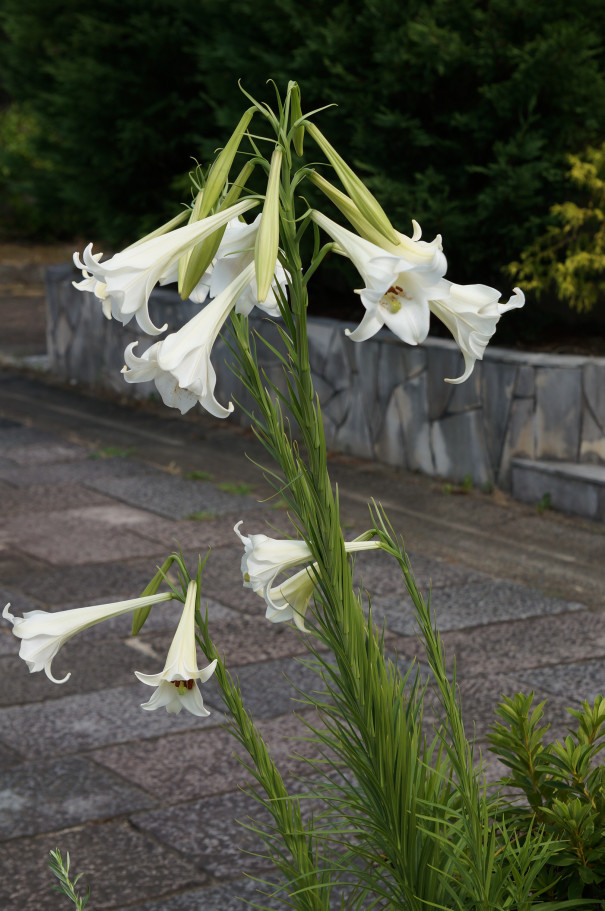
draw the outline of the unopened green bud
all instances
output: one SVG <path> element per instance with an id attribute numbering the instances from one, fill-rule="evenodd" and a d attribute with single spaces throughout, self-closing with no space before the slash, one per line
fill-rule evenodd
<path id="1" fill-rule="evenodd" d="M 298 120 L 302 118 L 301 99 L 300 89 L 297 83 L 291 83 L 290 101 L 291 109 L 291 123 L 294 124 Z M 304 128 L 304 124 L 301 124 L 295 127 L 292 134 L 292 139 L 297 156 L 303 156 Z"/>
<path id="2" fill-rule="evenodd" d="M 366 186 L 342 158 L 314 124 L 308 122 L 307 130 L 320 147 L 333 167 L 347 192 L 365 219 L 380 232 L 381 236 L 395 245 L 398 241 L 398 236 L 381 206 Z"/>
<path id="3" fill-rule="evenodd" d="M 282 149 L 276 148 L 272 156 L 265 200 L 255 247 L 255 264 L 257 287 L 257 298 L 259 302 L 264 302 L 268 296 L 275 273 L 279 246 L 279 199 L 282 153 Z"/>
<path id="4" fill-rule="evenodd" d="M 187 299 L 203 275 L 212 263 L 217 252 L 226 229 L 225 225 L 199 243 L 187 256 L 187 263 L 181 280 L 180 269 L 184 256 L 179 263 L 179 290 L 183 299 Z M 254 163 L 249 161 L 244 166 L 219 207 L 219 212 L 227 209 L 237 201 L 255 167 Z"/>
<path id="5" fill-rule="evenodd" d="M 244 114 L 226 145 L 216 158 L 207 178 L 200 217 L 204 217 L 209 213 L 219 197 L 227 180 L 233 161 L 245 132 L 256 109 L 252 106 Z"/>
<path id="6" fill-rule="evenodd" d="M 172 219 L 138 240 L 125 249 L 132 249 L 145 242 L 168 233 L 178 227 L 186 221 L 189 213 L 189 209 L 182 209 L 184 210 Z"/>
<path id="7" fill-rule="evenodd" d="M 360 236 L 380 247 L 394 253 L 398 253 L 398 245 L 392 243 L 365 218 L 352 200 L 318 173 L 314 171 L 308 175 L 308 179 L 327 196 L 348 220 Z"/>

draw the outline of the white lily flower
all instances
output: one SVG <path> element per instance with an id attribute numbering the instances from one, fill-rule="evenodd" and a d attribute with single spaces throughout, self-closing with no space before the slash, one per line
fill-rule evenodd
<path id="1" fill-rule="evenodd" d="M 212 265 L 204 274 L 189 298 L 203 304 L 207 297 L 216 297 L 242 272 L 254 261 L 255 244 L 261 220 L 261 213 L 252 223 L 247 224 L 236 218 L 229 221 Z M 255 305 L 274 317 L 279 317 L 280 313 L 276 296 L 272 288 L 263 304 L 257 301 L 256 275 L 238 300 L 236 311 L 247 316 Z M 273 282 L 284 289 L 287 282 L 286 274 L 279 261 L 276 266 Z"/>
<path id="2" fill-rule="evenodd" d="M 278 585 L 274 584 L 278 576 L 297 565 L 311 561 L 312 553 L 305 541 L 282 539 L 275 539 L 263 534 L 258 534 L 247 537 L 241 534 L 239 530 L 243 520 L 236 524 L 234 530 L 244 545 L 244 553 L 241 564 L 244 587 L 250 588 L 266 600 L 267 608 L 267 618 L 274 622 L 296 618 L 297 613 L 302 618 L 316 582 L 310 586 L 309 579 L 314 580 L 313 574 L 309 574 L 306 568 Z M 355 540 L 345 543 L 345 551 L 349 553 L 380 548 L 379 543 L 375 541 Z M 290 598 L 295 599 L 296 608 Z"/>
<path id="3" fill-rule="evenodd" d="M 153 380 L 165 404 L 177 408 L 184 414 L 197 403 L 217 418 L 226 418 L 233 410 L 233 403 L 224 408 L 214 397 L 216 375 L 210 360 L 212 347 L 223 325 L 240 296 L 250 284 L 254 274 L 254 264 L 251 263 L 216 297 L 183 327 L 150 347 L 139 357 L 133 353 L 138 342 L 131 343 L 125 350 L 124 378 L 128 383 L 144 382 Z"/>
<path id="4" fill-rule="evenodd" d="M 172 593 L 162 593 L 115 603 L 96 605 L 51 613 L 46 611 L 36 610 L 25 613 L 23 618 L 16 617 L 10 613 L 10 603 L 5 606 L 2 616 L 12 623 L 14 635 L 22 640 L 19 655 L 26 662 L 31 673 L 43 670 L 51 681 L 58 684 L 65 683 L 72 675 L 68 672 L 62 680 L 57 680 L 52 674 L 51 667 L 53 659 L 64 643 L 80 632 L 107 619 L 144 607 L 173 599 Z"/>
<path id="5" fill-rule="evenodd" d="M 268 590 L 265 597 L 266 605 L 266 619 L 273 623 L 293 620 L 298 629 L 306 631 L 304 621 L 307 609 L 317 583 L 313 570 L 317 570 L 317 564 L 313 563 L 310 567 L 306 567 L 287 579 L 282 584 Z"/>
<path id="6" fill-rule="evenodd" d="M 165 667 L 159 674 L 151 675 L 135 672 L 138 679 L 145 684 L 156 687 L 156 691 L 147 703 L 142 704 L 141 708 L 151 711 L 164 706 L 168 713 L 177 714 L 184 708 L 194 715 L 205 717 L 211 714 L 204 706 L 198 683 L 207 681 L 213 673 L 217 663 L 216 659 L 205 668 L 200 670 L 197 665 L 195 630 L 195 612 L 197 585 L 195 581 L 190 581 L 188 588 L 184 608 L 167 656 Z"/>
<path id="7" fill-rule="evenodd" d="M 454 384 L 465 381 L 472 371 L 476 360 L 480 360 L 502 314 L 510 309 L 522 307 L 525 301 L 522 291 L 516 287 L 508 303 L 499 303 L 500 291 L 485 285 L 457 285 L 443 278 L 447 265 L 440 248 L 440 238 L 414 252 L 415 246 L 424 243 L 417 239 L 420 235 L 416 223 L 413 239 L 401 237 L 400 246 L 390 245 L 387 250 L 359 237 L 318 212 L 313 212 L 313 219 L 330 234 L 344 253 L 350 258 L 365 282 L 365 286 L 359 293 L 367 313 L 354 331 L 344 330 L 354 342 L 366 341 L 385 325 L 407 344 L 416 345 L 424 341 L 428 335 L 431 311 L 447 326 L 461 349 L 465 362 L 465 370 L 459 378 L 445 380 Z"/>
<path id="8" fill-rule="evenodd" d="M 84 280 L 73 285 L 81 290 L 93 291 L 103 302 L 103 311 L 126 325 L 134 315 L 142 330 L 152 335 L 159 334 L 167 327 L 157 328 L 151 321 L 148 311 L 149 296 L 157 283 L 165 283 L 174 280 L 174 268 L 181 256 L 226 223 L 258 204 L 255 200 L 246 199 L 223 211 L 125 249 L 105 262 L 100 261 L 101 254 L 92 254 L 92 243 L 84 250 L 82 262 L 78 254 L 74 254 L 74 264 L 82 270 Z"/>

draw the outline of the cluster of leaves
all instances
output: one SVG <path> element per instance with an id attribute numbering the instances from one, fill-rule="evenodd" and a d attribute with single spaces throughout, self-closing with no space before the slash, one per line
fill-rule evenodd
<path id="1" fill-rule="evenodd" d="M 338 103 L 321 124 L 329 136 L 340 136 L 340 145 L 381 201 L 389 201 L 394 222 L 404 231 L 415 216 L 427 235 L 444 234 L 452 279 L 500 284 L 499 263 L 515 260 L 547 225 L 552 204 L 562 198 L 568 155 L 601 140 L 605 118 L 605 53 L 598 37 L 605 27 L 605 8 L 596 0 L 581 0 L 571 5 L 561 0 L 464 0 L 456 5 L 446 0 L 341 0 L 329 8 L 320 0 L 235 0 L 227 5 L 204 0 L 102 0 L 90 7 L 73 0 L 5 0 L 0 16 L 4 36 L 0 80 L 5 97 L 35 119 L 31 164 L 24 177 L 31 211 L 56 233 L 83 232 L 117 245 L 164 219 L 165 201 L 189 169 L 191 150 L 203 160 L 220 144 L 225 127 L 233 123 L 242 103 L 236 80 L 256 95 L 270 76 L 281 86 L 294 78 L 302 85 L 306 110 L 333 100 Z"/>
<path id="2" fill-rule="evenodd" d="M 568 709 L 578 724 L 564 739 L 551 743 L 543 742 L 549 726 L 543 723 L 544 702 L 533 707 L 534 694 L 519 694 L 504 700 L 496 711 L 504 723 L 494 725 L 489 738 L 492 750 L 511 771 L 501 784 L 520 790 L 526 799 L 525 803 L 510 802 L 506 815 L 507 822 L 522 838 L 539 827 L 552 837 L 557 851 L 541 873 L 539 882 L 546 895 L 553 900 L 589 898 L 602 900 L 605 889 L 605 766 L 597 762 L 598 755 L 605 746 L 605 699 L 598 695 L 592 705 L 585 701 L 580 710 Z"/>
<path id="3" fill-rule="evenodd" d="M 596 306 L 605 307 L 605 142 L 597 148 L 588 147 L 583 155 L 569 155 L 570 168 L 568 174 L 570 194 L 576 194 L 578 198 L 553 205 L 549 210 L 554 222 L 524 250 L 519 262 L 510 263 L 509 270 L 512 277 L 537 296 L 553 295 L 568 302 L 572 309 L 579 312 L 590 311 Z"/>

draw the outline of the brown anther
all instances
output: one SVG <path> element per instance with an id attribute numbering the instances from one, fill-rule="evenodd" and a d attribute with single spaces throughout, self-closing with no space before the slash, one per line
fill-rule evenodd
<path id="1" fill-rule="evenodd" d="M 175 680 L 174 682 L 173 680 L 173 685 L 177 688 L 181 685 L 181 681 L 179 680 Z"/>
<path id="2" fill-rule="evenodd" d="M 194 684 L 194 683 L 193 679 L 189 679 L 187 682 L 187 687 L 190 691 L 193 688 Z"/>

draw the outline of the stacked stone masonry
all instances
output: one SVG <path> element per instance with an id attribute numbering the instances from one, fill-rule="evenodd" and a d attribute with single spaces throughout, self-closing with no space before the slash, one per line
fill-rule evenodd
<path id="1" fill-rule="evenodd" d="M 405 345 L 385 330 L 363 344 L 354 344 L 344 334 L 346 323 L 317 317 L 309 321 L 309 348 L 313 377 L 323 411 L 328 448 L 460 482 L 469 477 L 475 485 L 512 489 L 513 460 L 605 466 L 605 358 L 539 354 L 489 347 L 468 381 L 458 386 L 443 381 L 462 374 L 463 359 L 454 341 L 432 338 L 418 348 Z M 68 265 L 51 267 L 47 272 L 48 348 L 52 369 L 58 376 L 139 398 L 158 396 L 153 383 L 128 385 L 121 376 L 124 348 L 133 341 L 139 341 L 139 354 L 152 342 L 133 320 L 126 326 L 104 318 L 98 300 L 71 287 L 76 274 Z M 181 301 L 176 292 L 158 288 L 152 295 L 149 312 L 157 326 L 165 324 L 174 332 L 196 313 L 199 305 Z M 224 341 L 218 340 L 211 357 L 217 376 L 217 398 L 224 403 L 232 397 L 245 406 L 251 405 L 229 366 L 230 353 Z M 266 374 L 277 387 L 283 387 L 283 375 L 276 357 L 262 343 L 257 347 Z M 267 317 L 252 315 L 251 326 L 261 338 L 279 346 L 278 332 Z M 231 419 L 246 423 L 244 410 L 238 407 Z"/>

